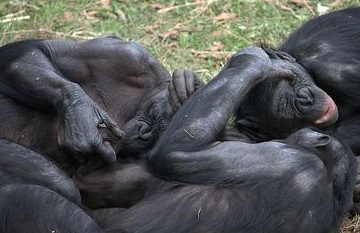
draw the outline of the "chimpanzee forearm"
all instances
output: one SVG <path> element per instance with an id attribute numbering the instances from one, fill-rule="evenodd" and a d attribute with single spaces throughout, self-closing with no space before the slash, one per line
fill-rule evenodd
<path id="1" fill-rule="evenodd" d="M 58 114 L 60 119 L 60 125 L 58 138 L 60 146 L 64 148 L 81 162 L 86 158 L 99 153 L 106 161 L 111 162 L 116 161 L 116 156 L 113 149 L 103 144 L 103 141 L 98 132 L 97 127 L 102 122 L 118 136 L 122 134 L 116 123 L 88 96 L 78 84 L 70 81 L 68 77 L 63 76 L 57 65 L 60 61 L 63 52 L 69 50 L 76 50 L 72 42 L 41 41 L 35 40 L 33 41 L 25 41 L 7 45 L 0 49 L 0 57 L 5 57 L 0 62 L 0 92 L 21 103 L 29 107 L 45 111 L 52 111 Z M 82 60 L 74 59 L 70 61 L 84 64 L 79 74 L 82 78 L 86 78 L 88 71 Z"/>
<path id="2" fill-rule="evenodd" d="M 158 142 L 155 148 L 151 153 L 149 163 L 150 169 L 157 175 L 162 177 L 177 180 L 190 181 L 186 178 L 182 179 L 184 173 L 193 175 L 201 162 L 201 168 L 212 170 L 216 167 L 222 154 L 221 150 L 209 151 L 204 150 L 212 148 L 211 143 L 218 139 L 223 131 L 230 117 L 253 87 L 260 83 L 264 78 L 275 77 L 284 77 L 291 75 L 293 74 L 280 68 L 273 67 L 271 61 L 265 52 L 259 48 L 249 48 L 235 55 L 217 77 L 210 82 L 191 96 L 189 100 L 185 103 L 173 117 L 171 122 Z M 199 176 L 207 172 L 199 171 Z M 219 168 L 222 171 L 228 169 Z"/>
<path id="3" fill-rule="evenodd" d="M 202 88 L 195 92 L 179 111 L 175 114 L 170 124 L 158 142 L 156 148 L 153 152 L 154 157 L 160 154 L 165 154 L 170 151 L 174 151 L 178 150 L 185 151 L 193 151 L 200 150 L 214 141 L 222 131 L 234 111 L 239 105 L 246 95 L 255 85 L 261 81 L 262 75 L 257 63 L 254 62 L 255 56 L 247 54 L 239 54 L 231 60 L 227 67 L 221 71 L 219 75 Z"/>
<path id="4" fill-rule="evenodd" d="M 0 92 L 1 92 L 18 101 L 30 107 L 43 110 L 52 111 L 60 111 L 69 104 L 69 99 L 78 96 L 84 96 L 85 94 L 79 86 L 78 84 L 68 81 L 66 78 L 62 77 L 47 57 L 38 49 L 34 48 L 30 51 L 25 53 L 19 58 L 11 60 L 5 60 L 1 66 L 6 68 L 0 77 Z"/>

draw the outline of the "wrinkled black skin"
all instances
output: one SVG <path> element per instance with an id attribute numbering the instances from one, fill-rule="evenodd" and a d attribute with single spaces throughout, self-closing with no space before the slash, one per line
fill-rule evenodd
<path id="1" fill-rule="evenodd" d="M 1 218 L 0 232 L 8 233 L 13 232 L 41 233 L 58 232 L 63 232 L 76 233 L 81 232 L 98 233 L 102 233 L 103 231 L 99 226 L 86 212 L 73 202 L 56 192 L 45 187 L 31 184 L 13 184 L 0 187 L 0 220 Z"/>
<path id="2" fill-rule="evenodd" d="M 279 49 L 280 50 L 286 52 L 295 58 L 298 63 L 302 65 L 313 78 L 317 86 L 324 90 L 334 101 L 337 105 L 339 110 L 339 119 L 336 124 L 327 129 L 347 144 L 353 151 L 356 155 L 360 155 L 360 139 L 358 136 L 360 133 L 360 97 L 358 93 L 360 88 L 360 41 L 357 39 L 360 32 L 360 7 L 343 10 L 331 13 L 315 18 L 307 23 L 291 35 Z"/>
<path id="3" fill-rule="evenodd" d="M 269 56 L 279 63 L 278 66 L 285 67 L 293 72 L 297 77 L 293 80 L 285 80 L 271 81 L 267 80 L 254 88 L 250 94 L 246 98 L 243 105 L 238 109 L 236 114 L 235 127 L 246 135 L 249 141 L 260 142 L 276 139 L 284 139 L 295 131 L 304 127 L 313 126 L 315 121 L 321 117 L 327 109 L 328 95 L 321 89 L 317 86 L 312 78 L 302 66 L 296 62 L 292 57 L 285 53 L 270 50 L 266 49 Z"/>
<path id="4" fill-rule="evenodd" d="M 293 57 L 297 64 L 301 65 L 312 78 L 314 83 L 331 97 L 338 107 L 339 117 L 336 123 L 329 126 L 321 127 L 326 133 L 334 136 L 349 146 L 356 156 L 360 156 L 360 97 L 359 93 L 360 87 L 360 43 L 359 39 L 360 31 L 360 7 L 329 13 L 311 20 L 296 31 L 277 49 L 278 53 L 286 53 Z M 289 86 L 274 82 L 261 85 L 254 90 L 238 115 L 237 125 L 239 129 L 248 132 L 249 137 L 255 141 L 264 141 L 276 138 L 284 138 L 298 129 L 311 125 L 308 121 L 302 119 L 292 107 L 292 97 L 281 93 L 293 93 Z M 355 202 L 360 202 L 360 184 L 358 183 L 355 190 Z M 360 213 L 360 209 L 358 206 L 356 211 Z M 310 93 L 314 92 L 310 88 Z"/>
<path id="5" fill-rule="evenodd" d="M 360 42 L 358 38 L 360 31 L 360 7 L 330 13 L 311 20 L 296 31 L 280 46 L 274 54 L 285 54 L 285 59 L 292 60 L 294 65 L 301 71 L 304 78 L 298 77 L 294 84 L 295 93 L 290 85 L 282 81 L 262 84 L 255 89 L 239 111 L 237 126 L 248 133 L 256 141 L 270 140 L 276 138 L 284 138 L 300 128 L 312 125 L 309 121 L 301 116 L 301 112 L 292 99 L 307 99 L 316 101 L 312 87 L 308 87 L 308 93 L 299 93 L 296 82 L 305 80 L 311 86 L 317 86 L 327 93 L 334 101 L 338 107 L 339 115 L 338 121 L 333 125 L 320 127 L 328 133 L 336 136 L 348 145 L 356 155 L 360 154 L 360 140 L 358 136 L 360 132 L 359 122 L 360 97 L 358 93 L 360 86 Z M 317 106 L 309 104 L 311 112 L 321 111 L 321 103 Z M 286 57 L 286 52 L 291 58 Z M 304 85 L 299 83 L 299 87 Z"/>
<path id="6" fill-rule="evenodd" d="M 178 108 L 176 104 L 183 101 L 196 90 L 198 81 L 192 73 L 186 76 L 185 71 L 176 71 L 184 74 L 173 79 L 160 63 L 140 45 L 114 38 L 101 38 L 80 43 L 71 41 L 41 40 L 22 41 L 6 45 L 0 48 L 0 144 L 0 185 L 23 184 L 38 185 L 56 192 L 74 203 L 80 204 L 79 188 L 83 198 L 82 203 L 91 208 L 110 207 L 129 207 L 142 198 L 147 187 L 150 176 L 147 172 L 141 172 L 138 168 L 143 166 L 138 161 L 144 160 L 173 113 Z M 42 198 L 34 196 L 39 188 L 28 187 L 35 192 L 29 198 L 35 201 Z M 106 125 L 108 128 L 97 128 L 98 124 Z M 117 162 L 112 161 L 116 152 Z M 70 177 L 74 178 L 76 186 Z M 52 196 L 49 200 L 57 199 Z"/>
<path id="7" fill-rule="evenodd" d="M 0 117 L 3 123 L 0 127 L 0 137 L 18 143 L 47 156 L 56 161 L 62 169 L 72 174 L 80 164 L 96 155 L 111 163 L 109 150 L 115 150 L 117 154 L 123 158 L 141 154 L 154 144 L 157 135 L 165 125 L 167 119 L 173 113 L 168 98 L 167 87 L 171 77 L 161 64 L 140 45 L 113 38 L 101 38 L 80 43 L 69 41 L 44 40 L 22 41 L 0 47 L 0 55 L 2 59 L 0 63 L 0 104 L 1 108 Z M 102 123 L 107 125 L 109 130 L 103 134 L 97 130 L 97 125 Z M 120 126 L 124 134 L 119 140 L 116 134 Z M 110 140 L 112 147 L 104 145 L 103 140 Z"/>
<path id="8" fill-rule="evenodd" d="M 356 169 L 356 160 L 350 150 L 333 137 L 310 129 L 301 129 L 283 141 L 274 141 L 255 144 L 239 141 L 219 141 L 229 119 L 244 102 L 249 92 L 265 79 L 268 81 L 291 76 L 289 69 L 279 68 L 279 61 L 270 60 L 267 54 L 259 48 L 249 48 L 235 55 L 217 77 L 193 94 L 174 116 L 152 151 L 149 162 L 149 170 L 160 180 L 154 180 L 144 199 L 130 209 L 117 211 L 108 210 L 94 216 L 106 232 L 115 232 L 119 229 L 128 233 L 141 233 L 150 232 L 165 233 L 172 232 L 181 233 L 220 232 L 224 233 L 241 232 L 294 233 L 298 232 L 319 233 L 337 232 L 342 219 L 352 205 L 352 192 L 355 181 Z"/>

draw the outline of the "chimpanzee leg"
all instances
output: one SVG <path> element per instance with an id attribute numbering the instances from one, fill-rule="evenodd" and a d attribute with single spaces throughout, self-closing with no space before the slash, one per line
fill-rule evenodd
<path id="1" fill-rule="evenodd" d="M 121 207 L 128 208 L 141 200 L 144 196 L 152 176 L 148 173 L 144 164 L 140 163 L 124 164 L 116 163 L 100 169 L 93 170 L 87 166 L 81 166 L 72 177 L 81 194 L 83 204 L 90 208 L 95 209 L 107 207 Z"/>
<path id="2" fill-rule="evenodd" d="M 69 233 L 99 233 L 103 232 L 91 217 L 86 214 L 80 207 L 57 193 L 44 187 L 36 185 L 15 184 L 13 185 L 7 185 L 0 188 L 0 219 L 1 223 L 0 228 L 0 232 L 5 233 L 23 232 L 30 233 L 60 233 L 64 232 Z"/>
<path id="3" fill-rule="evenodd" d="M 79 192 L 71 178 L 58 167 L 49 159 L 31 150 L 20 145 L 6 140 L 0 139 L 0 185 L 15 184 L 35 184 L 43 186 L 55 191 L 74 202 L 80 203 L 80 196 Z"/>
<path id="4" fill-rule="evenodd" d="M 126 208 L 103 208 L 101 209 L 92 210 L 91 212 L 91 216 L 97 223 L 101 228 L 105 228 L 109 227 L 108 224 L 108 220 L 112 221 L 112 217 L 116 216 L 119 214 L 120 214 L 126 210 Z"/>

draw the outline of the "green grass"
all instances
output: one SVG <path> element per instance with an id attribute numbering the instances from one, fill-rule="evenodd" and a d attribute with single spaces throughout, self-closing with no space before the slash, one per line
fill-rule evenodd
<path id="1" fill-rule="evenodd" d="M 307 20 L 317 15 L 317 3 L 329 7 L 329 11 L 350 6 L 360 5 L 360 0 L 343 0 L 339 2 L 327 1 L 313 1 L 295 0 L 289 1 L 269 0 L 265 1 L 261 0 L 215 0 L 175 1 L 161 0 L 157 1 L 129 0 L 96 1 L 92 0 L 53 1 L 39 0 L 0 1 L 0 45 L 26 38 L 62 38 L 79 40 L 101 36 L 116 36 L 144 44 L 170 71 L 179 67 L 185 67 L 194 70 L 207 79 L 217 73 L 219 69 L 233 52 L 248 46 L 261 43 L 276 47 L 283 39 Z M 30 16 L 30 19 L 8 22 L 1 22 L 11 13 L 20 13 L 12 17 Z"/>

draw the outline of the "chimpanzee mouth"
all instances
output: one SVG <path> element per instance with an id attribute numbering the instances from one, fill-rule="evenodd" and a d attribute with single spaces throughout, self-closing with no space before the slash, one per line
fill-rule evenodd
<path id="1" fill-rule="evenodd" d="M 326 109 L 320 118 L 319 118 L 315 121 L 315 125 L 319 127 L 326 127 L 335 123 L 338 119 L 338 110 L 337 106 L 330 96 L 327 95 L 327 105 Z"/>

